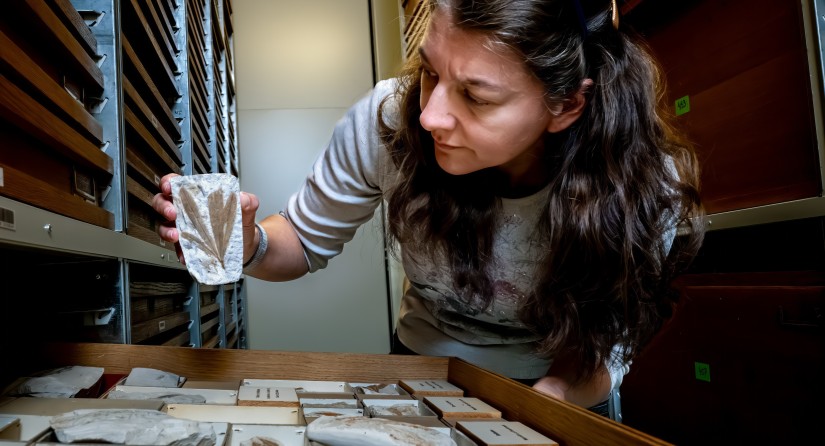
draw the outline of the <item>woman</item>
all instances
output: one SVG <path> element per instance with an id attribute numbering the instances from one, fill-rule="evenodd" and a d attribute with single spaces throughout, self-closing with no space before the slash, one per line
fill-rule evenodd
<path id="1" fill-rule="evenodd" d="M 433 0 L 430 19 L 418 52 L 398 79 L 381 82 L 338 123 L 329 146 L 283 212 L 254 223 L 259 200 L 252 194 L 242 194 L 246 273 L 265 280 L 289 280 L 324 267 L 384 199 L 387 203 L 389 235 L 396 241 L 411 286 L 402 301 L 394 350 L 457 357 L 530 384 L 540 391 L 585 407 L 600 403 L 618 386 L 630 362 L 668 316 L 672 298 L 668 285 L 681 264 L 695 254 L 702 237 L 702 228 L 692 226 L 671 250 L 677 224 L 692 225 L 701 214 L 696 159 L 690 148 L 676 137 L 659 105 L 661 89 L 658 70 L 645 49 L 619 28 L 615 2 L 607 0 Z M 171 222 L 176 218 L 167 175 L 153 206 Z M 176 243 L 178 235 L 171 223 L 158 230 L 164 239 Z"/>

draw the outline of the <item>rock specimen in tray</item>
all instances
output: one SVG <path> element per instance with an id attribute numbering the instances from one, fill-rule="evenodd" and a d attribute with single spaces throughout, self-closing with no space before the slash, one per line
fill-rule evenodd
<path id="1" fill-rule="evenodd" d="M 171 181 L 173 201 L 177 211 L 176 223 L 180 236 L 180 244 L 184 254 L 188 271 L 200 284 L 215 285 L 230 283 L 238 281 L 242 272 L 243 245 L 239 185 L 236 177 L 229 174 L 204 174 L 172 177 Z"/>
<path id="2" fill-rule="evenodd" d="M 353 385 L 357 393 L 372 395 L 374 394 L 395 395 L 400 394 L 395 384 L 372 384 L 368 385 Z"/>
<path id="3" fill-rule="evenodd" d="M 250 439 L 242 441 L 239 446 L 282 446 L 282 443 L 275 439 L 267 437 L 261 437 L 257 436 Z"/>
<path id="4" fill-rule="evenodd" d="M 212 446 L 216 444 L 216 434 L 210 424 L 189 420 L 175 418 L 159 411 L 136 409 L 81 409 L 52 417 L 50 424 L 58 440 L 62 443 L 96 443 L 100 442 L 133 445 L 168 445 L 191 446 Z"/>
<path id="5" fill-rule="evenodd" d="M 416 446 L 420 445 L 441 446 L 456 446 L 455 441 L 447 435 L 426 427 L 388 419 L 359 417 L 321 417 L 307 425 L 306 434 L 307 439 L 331 446 Z"/>
<path id="6" fill-rule="evenodd" d="M 27 396 L 51 398 L 69 398 L 73 397 L 83 390 L 88 389 L 97 383 L 102 377 L 104 369 L 97 367 L 71 366 L 48 371 L 39 376 L 28 378 L 15 388 L 8 392 L 8 396 Z"/>
<path id="7" fill-rule="evenodd" d="M 148 368 L 136 367 L 131 370 L 123 385 L 131 386 L 146 387 L 155 387 L 176 388 L 180 386 L 181 379 L 178 375 L 160 370 Z"/>
<path id="8" fill-rule="evenodd" d="M 128 392 L 120 390 L 115 390 L 108 393 L 107 399 L 120 399 L 143 400 L 154 399 L 161 400 L 168 404 L 206 404 L 206 399 L 204 396 L 195 394 L 185 394 L 169 392 L 170 393 L 156 392 Z"/>
<path id="9" fill-rule="evenodd" d="M 374 416 L 420 416 L 420 411 L 417 406 L 410 404 L 395 404 L 390 406 L 386 406 L 376 405 L 370 406 L 370 413 Z"/>

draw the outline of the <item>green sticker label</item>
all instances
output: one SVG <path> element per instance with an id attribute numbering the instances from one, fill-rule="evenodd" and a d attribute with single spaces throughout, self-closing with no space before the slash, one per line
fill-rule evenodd
<path id="1" fill-rule="evenodd" d="M 695 362 L 695 379 L 702 381 L 710 382 L 710 370 L 708 364 L 699 362 Z"/>
<path id="2" fill-rule="evenodd" d="M 685 96 L 680 98 L 675 101 L 675 111 L 676 117 L 686 113 L 690 111 L 690 105 L 689 96 Z"/>

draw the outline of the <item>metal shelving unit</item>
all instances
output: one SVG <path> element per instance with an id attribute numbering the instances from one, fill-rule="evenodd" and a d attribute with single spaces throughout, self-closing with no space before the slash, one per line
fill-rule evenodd
<path id="1" fill-rule="evenodd" d="M 150 203 L 161 175 L 175 171 L 183 174 L 229 172 L 239 176 L 237 167 L 218 170 L 219 161 L 237 153 L 237 144 L 226 129 L 235 125 L 227 90 L 234 77 L 226 63 L 231 54 L 231 8 L 229 0 L 63 0 L 18 4 L 0 19 L 4 66 L 0 131 L 4 140 L 0 157 L 0 256 L 3 260 L 0 305 L 15 311 L 3 311 L 4 339 L 0 344 L 3 350 L 18 339 L 33 339 L 239 348 L 238 333 L 245 331 L 237 317 L 238 283 L 213 289 L 216 312 L 203 329 L 200 298 L 209 288 L 194 282 L 169 245 L 157 238 L 155 218 Z M 205 77 L 194 76 L 190 61 L 206 61 Z M 201 153 L 193 157 L 195 133 L 205 136 Z M 200 46 L 191 44 L 193 28 L 204 30 Z M 31 104 L 33 109 L 14 108 L 19 99 Z M 195 91 L 205 93 L 205 102 L 194 98 Z M 198 170 L 197 156 L 207 159 Z M 22 161 L 18 153 L 35 153 Z M 193 120 L 195 105 L 203 107 Z M 203 332 L 214 333 L 204 340 Z"/>

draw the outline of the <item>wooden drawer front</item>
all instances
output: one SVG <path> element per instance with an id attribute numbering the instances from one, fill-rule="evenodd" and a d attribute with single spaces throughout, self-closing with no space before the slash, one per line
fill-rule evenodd
<path id="1" fill-rule="evenodd" d="M 702 0 L 691 2 L 645 2 L 630 14 L 630 18 L 642 31 L 665 70 L 669 89 L 666 101 L 675 108 L 676 100 L 688 96 L 690 110 L 678 117 L 692 141 L 696 142 L 703 167 L 702 193 L 708 212 L 713 213 L 819 196 L 822 188 L 820 177 L 811 88 L 800 1 L 743 0 L 725 1 Z"/>
<path id="2" fill-rule="evenodd" d="M 623 416 L 626 424 L 679 444 L 718 443 L 803 444 L 820 433 L 815 427 L 825 414 L 822 402 L 825 397 L 825 300 L 825 282 L 819 273 L 814 281 L 804 275 L 743 275 L 695 276 L 682 289 L 682 297 L 674 318 L 634 364 L 622 387 Z"/>
<path id="3" fill-rule="evenodd" d="M 227 121 L 225 68 L 226 60 L 226 43 L 219 6 L 222 0 L 210 0 L 210 10 L 213 17 L 211 31 L 212 36 L 211 43 L 212 50 L 213 84 L 214 97 L 213 104 L 215 115 L 214 123 L 215 127 L 215 154 L 217 158 L 217 172 L 224 173 L 229 173 L 227 137 Z"/>
<path id="4" fill-rule="evenodd" d="M 136 238 L 173 250 L 173 246 L 165 244 L 155 232 L 160 221 L 150 205 L 161 177 L 169 173 L 183 174 L 184 158 L 180 148 L 182 133 L 179 123 L 172 110 L 173 104 L 181 98 L 181 88 L 177 78 L 183 67 L 180 62 L 182 51 L 175 39 L 175 23 L 174 5 L 167 1 L 127 0 L 121 3 L 122 14 L 123 94 L 123 112 L 125 127 L 125 154 L 127 169 L 126 189 L 128 198 L 127 205 L 127 233 Z"/>
<path id="5" fill-rule="evenodd" d="M 207 65 L 205 55 L 208 49 L 207 45 L 212 43 L 206 41 L 206 32 L 203 18 L 206 11 L 206 0 L 186 0 L 187 14 L 187 22 L 186 26 L 188 50 L 193 57 L 189 57 L 188 62 L 189 66 L 190 106 L 192 117 L 192 133 L 193 173 L 211 173 L 212 154 L 210 150 L 211 139 L 210 134 L 211 123 L 209 119 L 209 112 L 213 107 L 209 101 L 209 91 Z"/>
<path id="6" fill-rule="evenodd" d="M 168 345 L 183 346 L 190 344 L 189 328 L 192 320 L 188 306 L 191 302 L 190 293 L 191 279 L 186 271 L 131 264 L 129 289 L 131 316 L 131 343 L 136 344 Z"/>
<path id="7" fill-rule="evenodd" d="M 220 305 L 219 296 L 220 288 L 216 286 L 199 285 L 200 291 L 200 324 L 199 329 L 201 333 L 201 339 L 202 347 L 208 348 L 219 347 L 220 339 L 219 330 L 221 321 L 220 316 Z"/>
<path id="8" fill-rule="evenodd" d="M 114 217 L 102 207 L 102 191 L 110 185 L 114 170 L 112 159 L 101 150 L 103 143 L 103 129 L 91 111 L 103 93 L 103 75 L 96 62 L 97 41 L 78 13 L 67 0 L 44 2 L 31 0 L 8 3 L 0 20 L 0 137 L 3 142 L 0 163 L 4 176 L 0 194 L 70 217 L 110 229 L 114 228 Z"/>

